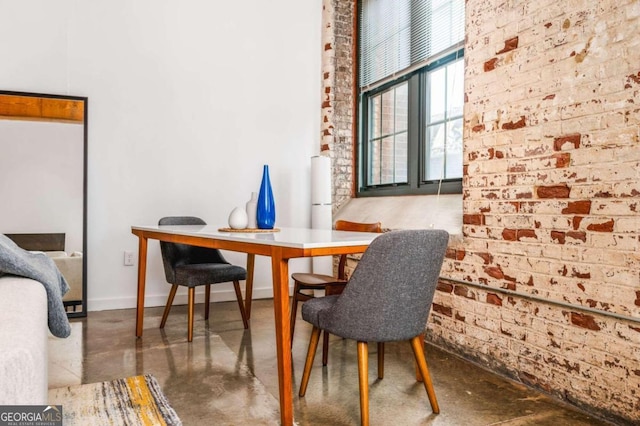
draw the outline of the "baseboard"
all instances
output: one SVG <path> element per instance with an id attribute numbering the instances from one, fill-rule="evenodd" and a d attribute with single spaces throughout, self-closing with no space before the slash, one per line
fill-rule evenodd
<path id="1" fill-rule="evenodd" d="M 121 298 L 89 299 L 87 308 L 88 312 L 95 311 L 135 308 L 137 303 L 136 297 L 125 297 Z M 211 302 L 236 301 L 236 296 L 233 289 L 223 290 L 216 290 L 212 286 L 211 293 Z M 167 292 L 163 294 L 149 295 L 145 295 L 145 307 L 150 307 L 165 306 L 170 285 L 167 285 Z M 273 298 L 273 288 L 254 288 L 252 299 L 264 299 Z M 172 304 L 177 305 L 183 305 L 187 304 L 187 295 L 185 289 L 179 289 Z M 196 289 L 196 303 L 204 303 L 204 287 Z M 290 287 L 289 292 L 291 294 L 293 287 Z M 243 290 L 243 298 L 245 298 L 245 294 Z"/>

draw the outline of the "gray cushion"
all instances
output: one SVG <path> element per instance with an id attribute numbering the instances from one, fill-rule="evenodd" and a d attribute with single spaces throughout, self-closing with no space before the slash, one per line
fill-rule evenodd
<path id="1" fill-rule="evenodd" d="M 215 249 L 160 241 L 160 244 L 166 278 L 168 283 L 190 287 L 227 282 L 246 279 L 246 268 L 230 264 L 223 256 L 219 250 Z M 159 225 L 207 225 L 201 218 L 187 216 L 179 216 L 177 217 L 167 217 L 160 219 Z"/>
<path id="2" fill-rule="evenodd" d="M 243 267 L 227 264 L 222 264 L 206 263 L 204 264 L 194 264 L 177 266 L 175 269 L 175 284 L 191 287 L 208 284 L 227 282 L 246 279 L 246 271 Z"/>
<path id="3" fill-rule="evenodd" d="M 302 316 L 306 321 L 335 335 L 360 341 L 380 342 L 402 340 L 408 340 L 422 333 L 425 327 L 448 242 L 448 233 L 443 230 L 408 230 L 388 232 L 375 239 L 363 255 L 343 293 L 338 296 L 331 296 L 309 300 L 302 306 Z"/>
<path id="4" fill-rule="evenodd" d="M 320 313 L 327 313 L 337 300 L 340 295 L 329 295 L 331 296 L 320 297 L 312 299 L 313 303 L 305 303 L 302 307 L 302 318 L 306 321 L 323 329 L 326 323 L 320 320 Z"/>

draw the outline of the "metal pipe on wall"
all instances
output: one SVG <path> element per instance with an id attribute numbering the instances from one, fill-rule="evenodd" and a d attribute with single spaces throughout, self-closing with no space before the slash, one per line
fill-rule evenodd
<path id="1" fill-rule="evenodd" d="M 573 304 L 555 300 L 547 299 L 537 296 L 512 290 L 484 285 L 479 283 L 464 281 L 452 278 L 442 277 L 442 276 L 438 278 L 442 281 L 463 285 L 480 289 L 490 292 L 496 292 L 524 299 L 565 308 L 570 310 L 586 312 L 593 314 L 617 319 L 636 323 L 640 323 L 640 318 L 636 318 L 621 314 Z"/>

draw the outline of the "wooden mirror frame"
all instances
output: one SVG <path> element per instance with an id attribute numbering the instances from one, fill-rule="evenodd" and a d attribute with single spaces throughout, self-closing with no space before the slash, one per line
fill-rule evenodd
<path id="1" fill-rule="evenodd" d="M 82 204 L 82 255 L 83 259 L 82 266 L 82 312 L 67 312 L 68 317 L 85 317 L 87 313 L 87 158 L 88 136 L 88 97 L 9 91 L 0 90 L 0 119 L 35 121 L 51 121 L 83 124 L 83 158 L 82 171 L 83 175 L 82 190 L 83 199 Z"/>

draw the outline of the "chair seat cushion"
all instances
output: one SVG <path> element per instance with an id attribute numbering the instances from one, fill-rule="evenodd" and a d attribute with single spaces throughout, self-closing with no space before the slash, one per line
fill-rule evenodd
<path id="1" fill-rule="evenodd" d="M 342 282 L 346 282 L 345 280 L 341 280 L 336 277 L 330 275 L 307 273 L 295 273 L 290 277 L 295 281 L 304 286 L 312 286 L 323 287 L 329 283 Z"/>
<path id="2" fill-rule="evenodd" d="M 329 296 L 315 298 L 306 302 L 302 306 L 302 318 L 306 321 L 317 327 L 324 329 L 326 325 L 323 320 L 326 316 L 325 314 L 332 308 L 340 295 L 331 295 Z"/>
<path id="3" fill-rule="evenodd" d="M 175 275 L 176 279 L 174 284 L 190 287 L 194 287 L 202 285 L 229 282 L 236 280 L 246 280 L 246 270 L 242 267 L 229 264 L 209 263 L 203 263 L 201 264 L 193 264 L 176 266 L 175 271 Z"/>

